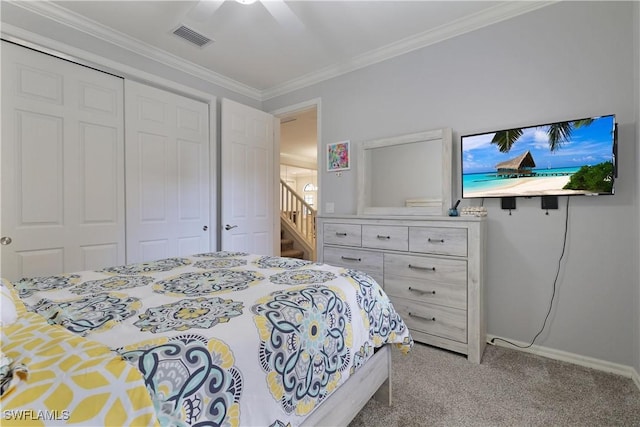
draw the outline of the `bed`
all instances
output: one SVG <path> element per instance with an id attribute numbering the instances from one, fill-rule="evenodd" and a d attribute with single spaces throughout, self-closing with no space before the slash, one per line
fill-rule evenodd
<path id="1" fill-rule="evenodd" d="M 4 283 L 16 301 L 18 321 L 2 328 L 2 351 L 7 359 L 2 399 L 4 425 L 25 425 L 26 420 L 35 425 L 176 425 L 259 426 L 346 425 L 376 391 L 390 401 L 390 345 L 407 353 L 413 344 L 408 329 L 379 285 L 365 273 L 308 261 L 235 252 L 216 252 L 108 268 Z"/>

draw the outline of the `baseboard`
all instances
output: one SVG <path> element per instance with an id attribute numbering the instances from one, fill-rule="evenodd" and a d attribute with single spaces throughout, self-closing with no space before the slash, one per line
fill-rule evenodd
<path id="1" fill-rule="evenodd" d="M 536 345 L 526 348 L 519 348 L 500 341 L 501 337 L 487 334 L 487 341 L 490 345 L 494 345 L 521 351 L 545 357 L 556 360 L 567 362 L 586 367 L 623 376 L 632 379 L 639 390 L 640 388 L 640 375 L 633 367 L 614 363 L 598 359 Z M 527 346 L 529 343 L 509 339 L 509 341 L 519 346 Z M 490 343 L 493 338 L 498 338 L 494 343 Z"/>

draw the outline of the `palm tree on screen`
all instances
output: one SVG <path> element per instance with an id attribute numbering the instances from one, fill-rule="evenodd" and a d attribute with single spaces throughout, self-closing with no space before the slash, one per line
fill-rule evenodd
<path id="1" fill-rule="evenodd" d="M 561 147 L 563 143 L 570 139 L 573 129 L 589 125 L 595 120 L 592 118 L 571 121 L 554 123 L 550 125 L 547 131 L 550 151 L 552 152 Z M 515 142 L 523 135 L 523 128 L 516 128 L 508 130 L 497 131 L 490 143 L 497 145 L 500 152 L 505 153 L 509 152 Z"/>

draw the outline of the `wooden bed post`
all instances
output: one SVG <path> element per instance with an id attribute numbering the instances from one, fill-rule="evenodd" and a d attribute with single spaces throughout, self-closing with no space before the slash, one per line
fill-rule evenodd
<path id="1" fill-rule="evenodd" d="M 300 426 L 330 426 L 334 427 L 347 426 L 350 422 L 360 411 L 372 396 L 379 402 L 391 404 L 391 345 L 384 345 L 342 385 L 337 389 L 317 408 L 311 414 Z"/>
<path id="2" fill-rule="evenodd" d="M 375 400 L 388 406 L 392 406 L 392 381 L 391 377 L 392 371 L 391 369 L 392 365 L 391 356 L 391 351 L 387 351 L 387 362 L 389 374 L 387 378 L 377 391 L 375 392 L 374 397 Z"/>

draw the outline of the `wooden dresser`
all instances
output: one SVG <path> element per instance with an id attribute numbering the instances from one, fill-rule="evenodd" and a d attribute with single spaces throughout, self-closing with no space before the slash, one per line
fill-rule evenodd
<path id="1" fill-rule="evenodd" d="M 331 216 L 318 218 L 318 261 L 359 270 L 368 273 L 382 286 L 411 330 L 414 340 L 467 355 L 469 361 L 479 364 L 486 344 L 486 326 L 483 300 L 484 274 L 484 244 L 486 224 L 485 218 L 471 217 L 433 217 L 429 219 L 408 217 Z"/>

